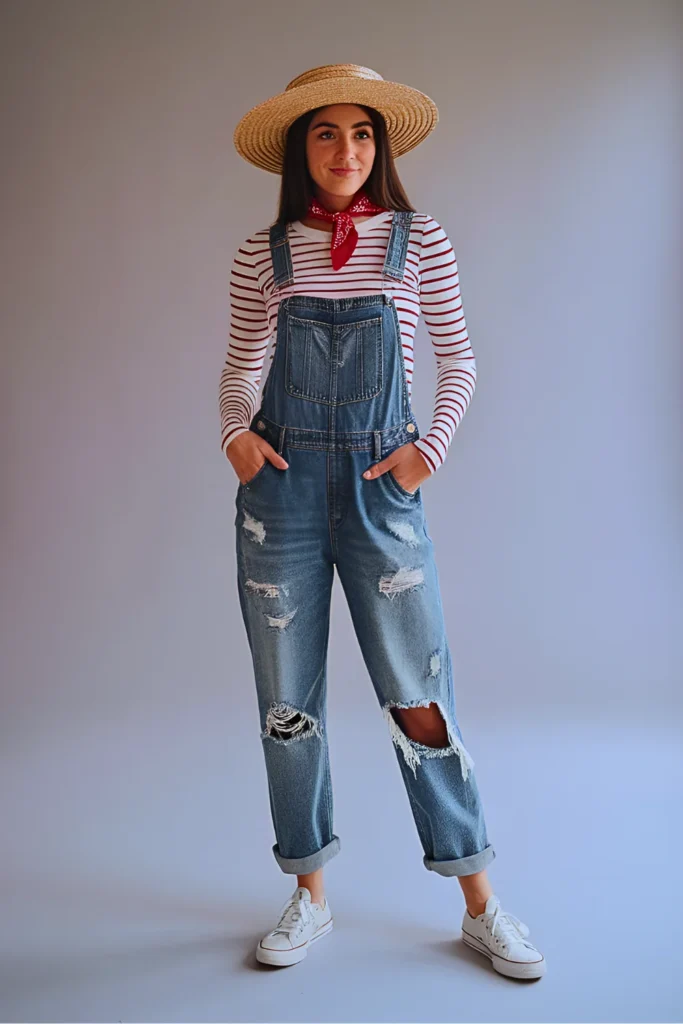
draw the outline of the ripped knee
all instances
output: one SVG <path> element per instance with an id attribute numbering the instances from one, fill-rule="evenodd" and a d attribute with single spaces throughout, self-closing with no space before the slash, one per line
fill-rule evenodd
<path id="1" fill-rule="evenodd" d="M 391 737 L 396 747 L 401 750 L 406 762 L 417 777 L 416 770 L 422 759 L 440 758 L 457 754 L 460 758 L 462 778 L 467 781 L 469 771 L 474 768 L 474 763 L 458 734 L 455 724 L 451 722 L 440 701 L 428 699 L 406 703 L 387 702 L 382 709 L 388 723 Z M 432 742 L 424 743 L 407 734 L 402 726 L 407 722 L 410 729 L 419 720 L 415 717 L 403 718 L 403 711 L 422 709 L 429 722 L 429 737 Z M 444 731 L 447 744 L 433 743 L 434 739 L 441 739 Z M 439 721 L 437 721 L 433 706 L 439 711 Z M 423 728 L 419 734 L 426 736 Z M 434 727 L 433 722 L 437 722 L 438 730 Z M 402 718 L 397 717 L 400 712 Z"/>
<path id="2" fill-rule="evenodd" d="M 319 721 L 309 714 L 283 702 L 272 703 L 267 713 L 265 729 L 261 736 L 287 742 L 323 735 L 322 734 Z"/>
<path id="3" fill-rule="evenodd" d="M 429 705 L 406 708 L 395 706 L 390 706 L 390 712 L 399 725 L 410 738 L 424 745 L 437 748 L 449 746 L 448 733 L 445 721 L 436 703 L 432 701 Z"/>

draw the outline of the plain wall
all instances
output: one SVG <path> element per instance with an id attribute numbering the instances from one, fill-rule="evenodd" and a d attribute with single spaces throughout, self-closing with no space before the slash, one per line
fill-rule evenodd
<path id="1" fill-rule="evenodd" d="M 679 713 L 683 658 L 681 318 L 681 8 L 675 2 L 422 2 L 314 4 L 57 0 L 6 2 L 1 11 L 2 337 L 2 716 L 7 870 L 43 863 L 95 870 L 116 861 L 112 847 L 124 838 L 163 875 L 161 851 L 195 828 L 209 851 L 252 773 L 255 822 L 238 866 L 256 854 L 275 869 L 251 663 L 237 598 L 234 551 L 235 473 L 220 452 L 218 382 L 228 344 L 230 260 L 242 240 L 274 218 L 280 178 L 247 165 L 232 147 L 232 132 L 241 115 L 313 66 L 350 60 L 423 90 L 437 102 L 441 118 L 430 138 L 396 164 L 412 203 L 444 225 L 458 256 L 464 308 L 478 369 L 477 389 L 443 467 L 422 488 L 436 549 L 463 732 L 473 738 L 484 721 L 512 731 L 518 723 L 671 723 Z M 361 719 L 380 743 L 365 748 L 365 776 L 393 756 L 336 580 L 330 650 L 330 716 L 340 743 L 336 771 L 341 774 Z M 435 376 L 431 344 L 422 322 L 417 335 L 413 404 L 423 433 L 430 424 Z M 133 838 L 139 786 L 163 806 L 164 821 Z M 225 804 L 205 806 L 199 781 L 212 776 Z"/>
<path id="2" fill-rule="evenodd" d="M 494 705 L 502 716 L 533 704 L 534 714 L 642 714 L 672 703 L 682 667 L 681 592 L 681 114 L 674 3 L 420 4 L 423 30 L 413 4 L 392 5 L 391 34 L 378 32 L 384 8 L 363 8 L 367 42 L 333 38 L 349 14 L 328 11 L 318 30 L 300 7 L 281 32 L 263 30 L 265 4 L 29 2 L 3 4 L 3 30 L 2 521 L 6 706 L 33 730 L 46 718 L 109 710 L 126 700 L 187 699 L 188 684 L 219 703 L 249 689 L 249 664 L 234 582 L 232 519 L 236 475 L 219 453 L 217 384 L 227 345 L 229 261 L 241 240 L 274 218 L 279 178 L 246 164 L 231 146 L 238 117 L 311 65 L 349 59 L 422 89 L 438 103 L 441 121 L 426 142 L 396 163 L 413 204 L 444 224 L 459 258 L 464 307 L 478 366 L 478 387 L 442 469 L 423 488 L 437 550 L 463 701 L 471 714 Z M 422 322 L 416 342 L 415 408 L 424 431 L 430 424 L 434 383 L 433 354 Z"/>

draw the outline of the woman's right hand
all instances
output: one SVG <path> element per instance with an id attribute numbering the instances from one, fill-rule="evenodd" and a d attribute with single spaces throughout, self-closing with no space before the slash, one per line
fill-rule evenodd
<path id="1" fill-rule="evenodd" d="M 258 472 L 267 460 L 271 462 L 278 468 L 288 469 L 288 463 L 268 442 L 250 429 L 239 434 L 231 441 L 226 450 L 226 454 L 242 485 L 247 484 Z"/>

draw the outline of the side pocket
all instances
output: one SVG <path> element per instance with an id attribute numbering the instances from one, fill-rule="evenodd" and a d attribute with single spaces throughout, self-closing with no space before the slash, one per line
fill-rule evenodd
<path id="1" fill-rule="evenodd" d="M 271 465 L 270 461 L 266 458 L 263 464 L 251 478 L 245 483 L 240 483 L 240 488 L 249 488 L 257 480 L 258 480 L 268 466 Z"/>
<path id="2" fill-rule="evenodd" d="M 415 500 L 420 494 L 421 484 L 413 493 L 405 489 L 398 481 L 390 468 L 384 475 L 384 476 L 388 477 L 389 481 L 400 495 Z"/>

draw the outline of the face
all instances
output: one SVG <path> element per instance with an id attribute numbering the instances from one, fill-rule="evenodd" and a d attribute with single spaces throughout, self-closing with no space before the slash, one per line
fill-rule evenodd
<path id="1" fill-rule="evenodd" d="M 353 196 L 364 184 L 371 172 L 376 151 L 374 129 L 368 114 L 359 106 L 352 104 L 337 104 L 321 108 L 311 121 L 307 135 L 306 148 L 308 167 L 316 186 L 317 197 L 324 206 L 333 211 L 343 210 L 349 205 Z M 345 169 L 352 173 L 334 174 L 335 169 Z"/>

